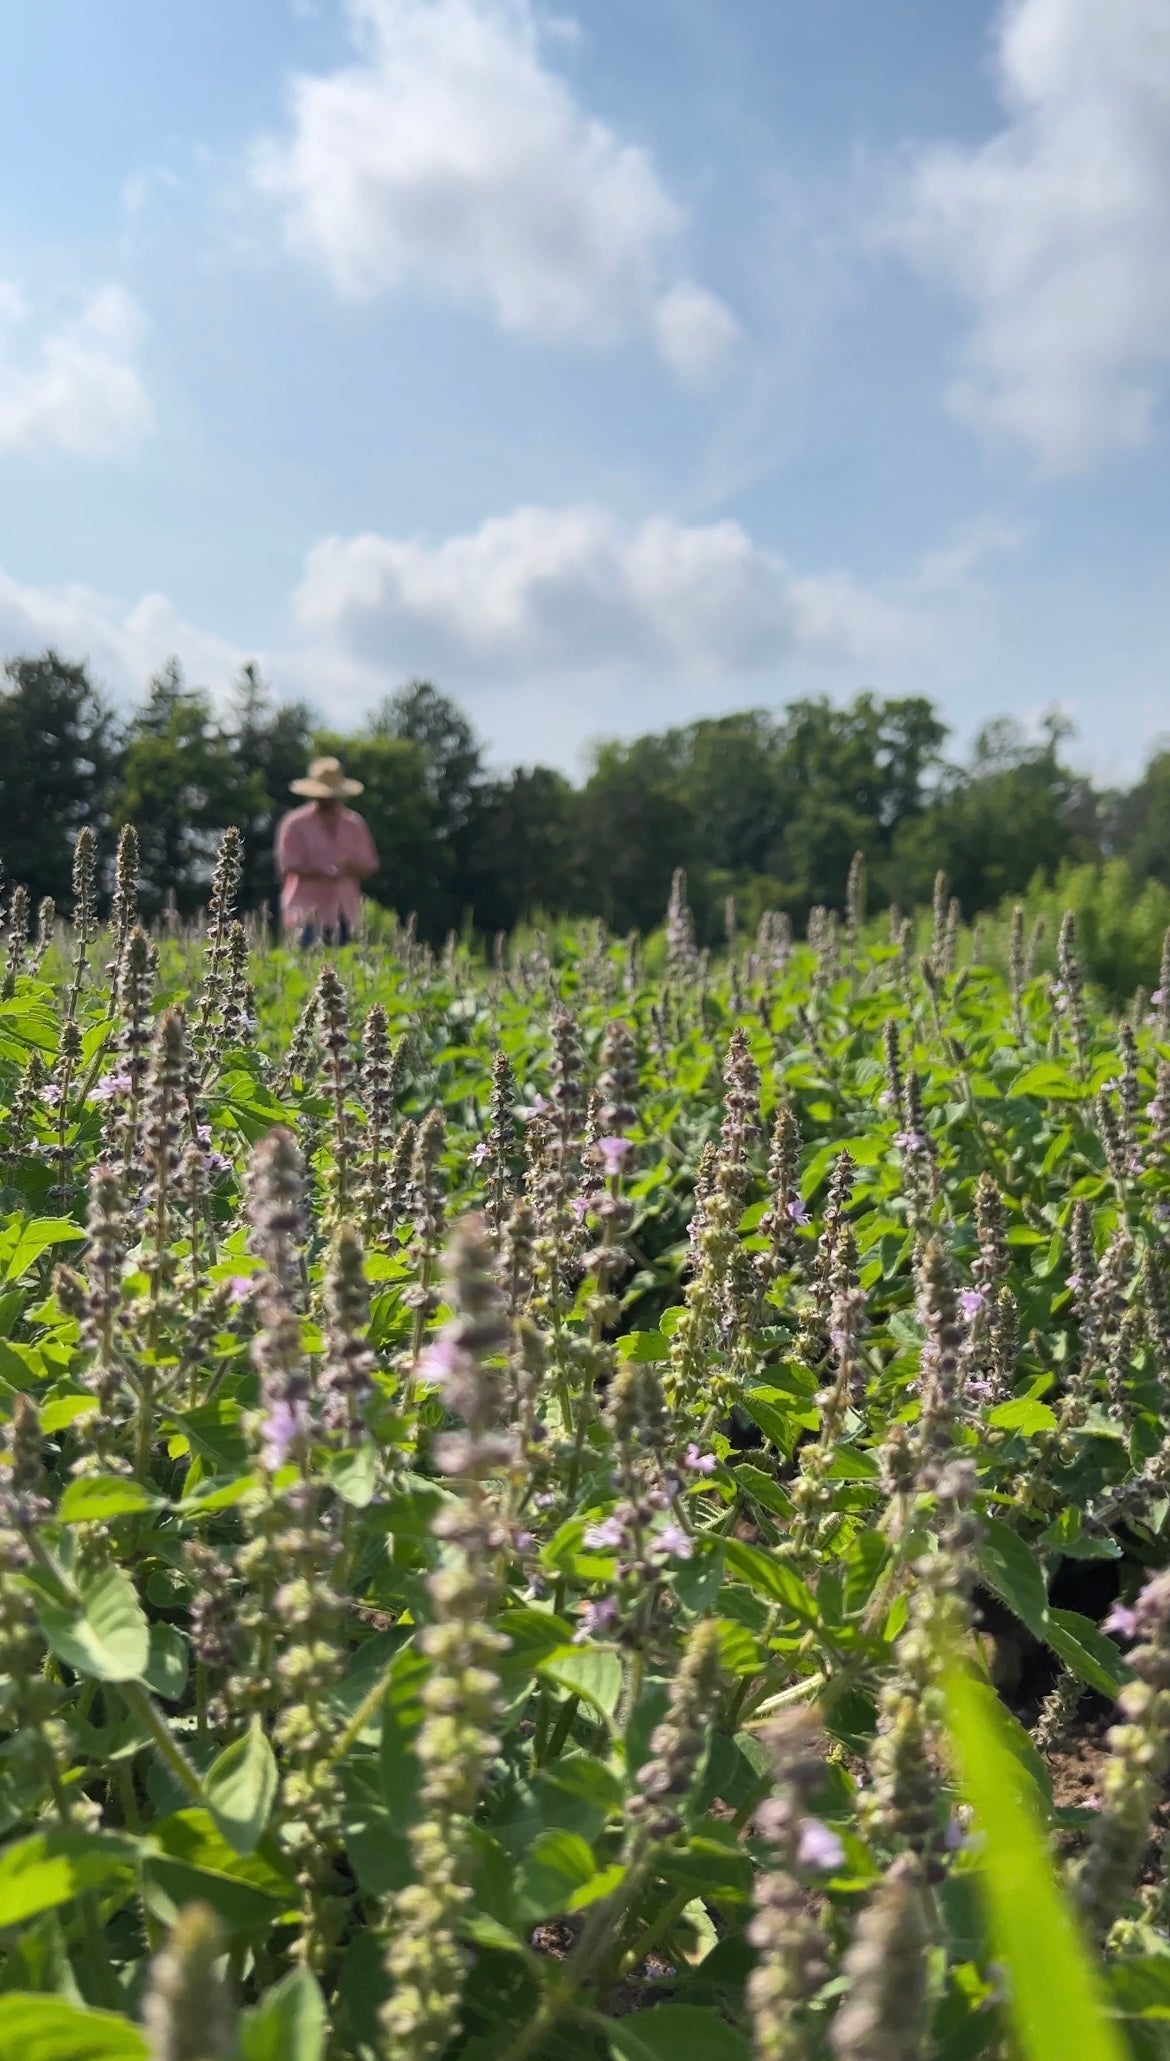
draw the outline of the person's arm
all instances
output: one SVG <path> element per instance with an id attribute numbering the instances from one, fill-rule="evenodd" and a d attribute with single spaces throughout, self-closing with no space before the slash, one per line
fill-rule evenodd
<path id="1" fill-rule="evenodd" d="M 365 880 L 378 870 L 379 856 L 372 835 L 364 818 L 358 817 L 357 822 L 358 836 L 355 843 L 355 851 L 351 869 L 359 881 Z"/>

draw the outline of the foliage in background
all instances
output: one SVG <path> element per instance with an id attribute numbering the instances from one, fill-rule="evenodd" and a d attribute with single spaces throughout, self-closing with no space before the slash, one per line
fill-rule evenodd
<path id="1" fill-rule="evenodd" d="M 487 938 L 535 916 L 600 916 L 619 936 L 656 927 L 676 868 L 687 869 L 699 944 L 720 945 L 728 893 L 751 930 L 768 909 L 803 925 L 814 907 L 843 908 L 844 882 L 854 850 L 865 855 L 875 898 L 915 909 L 929 904 L 936 870 L 945 870 L 968 921 L 1055 879 L 1060 870 L 1125 858 L 1136 880 L 1170 884 L 1170 755 L 1156 756 L 1130 794 L 1099 794 L 1063 761 L 1068 726 L 1051 717 L 1037 742 L 1010 721 L 988 725 L 962 768 L 944 759 L 947 730 L 929 701 L 861 696 L 845 708 L 818 699 L 709 719 L 631 741 L 601 743 L 580 786 L 540 765 L 493 772 L 463 712 L 428 683 L 411 682 L 354 729 L 321 728 L 303 705 L 276 703 L 254 667 L 246 667 L 223 709 L 170 665 L 151 683 L 144 705 L 117 720 L 83 670 L 50 653 L 11 662 L 0 700 L 0 862 L 33 898 L 65 898 L 72 837 L 82 820 L 98 829 L 133 821 L 141 839 L 144 909 L 190 915 L 205 903 L 217 839 L 231 823 L 246 833 L 242 906 L 275 905 L 270 846 L 291 782 L 315 748 L 339 754 L 368 785 L 363 804 L 383 858 L 370 892 L 433 944 L 469 925 Z M 1152 981 L 1157 967 L 1107 955 L 1101 925 L 1087 924 L 1088 967 L 1115 996 Z"/>

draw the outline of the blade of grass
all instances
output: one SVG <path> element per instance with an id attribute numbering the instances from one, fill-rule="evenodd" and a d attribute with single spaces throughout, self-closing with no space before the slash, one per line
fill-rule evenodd
<path id="1" fill-rule="evenodd" d="M 1024 2061 L 1133 2061 L 1125 2041 L 1109 2018 L 1094 1959 L 1055 1874 L 1025 1772 L 997 1720 L 997 1708 L 981 1697 L 971 1676 L 956 1665 L 945 1682 L 948 1727 L 964 1790 L 984 1839 L 981 1879 L 996 1955 L 1008 1975 L 1008 2006 Z"/>

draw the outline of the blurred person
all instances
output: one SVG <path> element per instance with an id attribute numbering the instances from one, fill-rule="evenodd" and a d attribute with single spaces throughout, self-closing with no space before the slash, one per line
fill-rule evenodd
<path id="1" fill-rule="evenodd" d="M 305 804 L 286 813 L 278 827 L 275 848 L 276 869 L 282 880 L 281 904 L 284 932 L 297 932 L 301 946 L 308 949 L 320 938 L 327 945 L 346 945 L 350 940 L 359 914 L 361 883 L 376 871 L 379 861 L 373 838 L 363 817 L 344 803 L 363 792 L 363 783 L 346 777 L 337 758 L 325 757 L 311 761 L 307 777 L 291 782 L 291 792 L 307 798 Z"/>

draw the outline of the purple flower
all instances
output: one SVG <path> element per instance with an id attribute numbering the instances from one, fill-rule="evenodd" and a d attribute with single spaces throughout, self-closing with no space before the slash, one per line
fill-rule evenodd
<path id="1" fill-rule="evenodd" d="M 928 1150 L 928 1141 L 923 1133 L 913 1130 L 903 1130 L 896 1133 L 893 1142 L 900 1151 L 907 1154 L 919 1154 Z"/>
<path id="2" fill-rule="evenodd" d="M 787 1206 L 787 1213 L 792 1222 L 799 1226 L 807 1225 L 810 1220 L 809 1212 L 805 1203 L 799 1196 L 791 1200 Z"/>
<path id="3" fill-rule="evenodd" d="M 211 1136 L 211 1128 L 209 1124 L 205 1123 L 196 1126 L 195 1135 L 199 1144 L 205 1147 L 210 1146 Z"/>
<path id="4" fill-rule="evenodd" d="M 58 1084 L 49 1081 L 40 1090 L 41 1100 L 50 1106 L 55 1106 L 61 1102 L 61 1090 Z"/>
<path id="5" fill-rule="evenodd" d="M 572 1197 L 569 1204 L 570 1211 L 578 1223 L 583 1221 L 591 1206 L 591 1198 L 585 1195 L 579 1194 Z"/>
<path id="6" fill-rule="evenodd" d="M 272 1471 L 283 1465 L 292 1447 L 308 1434 L 310 1423 L 306 1404 L 300 1401 L 290 1402 L 281 1398 L 272 1407 L 265 1421 L 263 1432 L 262 1456 L 265 1466 Z"/>
<path id="7" fill-rule="evenodd" d="M 214 1178 L 232 1172 L 232 1163 L 229 1157 L 218 1151 L 207 1151 L 204 1155 L 204 1162 L 208 1174 Z"/>
<path id="8" fill-rule="evenodd" d="M 115 1070 L 100 1078 L 91 1089 L 89 1099 L 94 1102 L 104 1103 L 117 1095 L 127 1092 L 132 1084 L 130 1075 L 124 1071 Z"/>
<path id="9" fill-rule="evenodd" d="M 683 1560 L 689 1560 L 694 1554 L 694 1540 L 676 1523 L 671 1523 L 664 1527 L 657 1542 L 661 1549 L 674 1557 Z"/>
<path id="10" fill-rule="evenodd" d="M 253 1277 L 236 1276 L 229 1279 L 227 1285 L 229 1300 L 237 1304 L 241 1304 L 248 1300 L 253 1293 L 255 1282 Z"/>
<path id="11" fill-rule="evenodd" d="M 984 1308 L 985 1298 L 980 1291 L 973 1289 L 965 1289 L 960 1292 L 958 1297 L 959 1307 L 964 1318 L 969 1322 L 976 1318 Z"/>
<path id="12" fill-rule="evenodd" d="M 617 1598 L 608 1597 L 595 1602 L 585 1603 L 581 1613 L 581 1624 L 573 1639 L 573 1643 L 583 1644 L 592 1636 L 612 1629 L 618 1621 L 619 1607 Z"/>
<path id="13" fill-rule="evenodd" d="M 631 1141 L 619 1136 L 606 1136 L 598 1140 L 596 1149 L 601 1159 L 606 1177 L 612 1178 L 621 1174 L 626 1157 L 632 1149 Z"/>
<path id="14" fill-rule="evenodd" d="M 1161 1006 L 1165 999 L 1165 991 L 1159 986 L 1152 994 L 1150 998 L 1151 1002 L 1157 1006 Z"/>
<path id="15" fill-rule="evenodd" d="M 1137 1631 L 1137 1613 L 1135 1608 L 1118 1602 L 1113 1607 L 1101 1627 L 1106 1633 L 1115 1632 L 1127 1640 L 1133 1639 Z"/>
<path id="16" fill-rule="evenodd" d="M 684 1464 L 690 1472 L 710 1476 L 717 1470 L 718 1462 L 715 1455 L 702 1452 L 695 1442 L 690 1442 L 687 1447 L 684 1457 Z"/>
<path id="17" fill-rule="evenodd" d="M 557 1500 L 556 1492 L 546 1491 L 537 1494 L 533 1499 L 534 1508 L 544 1510 L 554 1506 Z"/>
<path id="18" fill-rule="evenodd" d="M 1082 1285 L 1082 1277 L 1079 1272 L 1073 1272 L 1068 1275 L 1066 1284 L 1069 1290 L 1074 1292 L 1080 1289 Z"/>
<path id="19" fill-rule="evenodd" d="M 801 1866 L 826 1870 L 835 1869 L 841 1865 L 845 1856 L 842 1841 L 834 1831 L 817 1818 L 805 1818 L 801 1824 L 798 1857 Z"/>
<path id="20" fill-rule="evenodd" d="M 520 1113 L 523 1120 L 527 1122 L 544 1115 L 547 1111 L 549 1106 L 544 1095 L 536 1093 L 529 1104 L 521 1108 Z"/>
<path id="21" fill-rule="evenodd" d="M 535 1543 L 535 1534 L 529 1530 L 517 1530 L 513 1536 L 514 1549 L 521 1553 L 530 1550 Z"/>
<path id="22" fill-rule="evenodd" d="M 481 1166 L 489 1156 L 490 1147 L 486 1141 L 481 1141 L 474 1149 L 471 1155 L 472 1161 L 475 1166 Z"/>
<path id="23" fill-rule="evenodd" d="M 949 1816 L 944 1835 L 944 1849 L 949 1852 L 957 1852 L 970 1849 L 972 1842 L 966 1827 L 959 1816 L 953 1813 Z"/>
<path id="24" fill-rule="evenodd" d="M 441 1387 L 458 1372 L 462 1358 L 460 1346 L 454 1334 L 444 1329 L 420 1355 L 418 1372 Z"/>
<path id="25" fill-rule="evenodd" d="M 598 1524 L 588 1527 L 583 1534 L 583 1542 L 588 1548 L 619 1548 L 625 1543 L 625 1527 L 620 1517 L 615 1513 Z"/>

